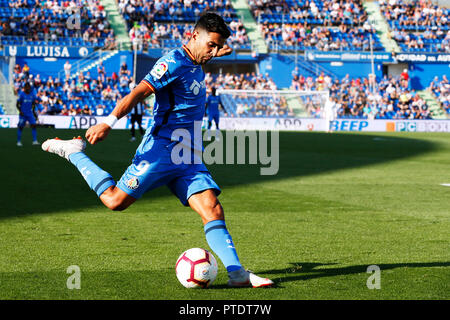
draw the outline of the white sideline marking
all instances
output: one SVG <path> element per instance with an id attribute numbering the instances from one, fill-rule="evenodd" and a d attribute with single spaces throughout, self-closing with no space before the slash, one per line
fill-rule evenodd
<path id="1" fill-rule="evenodd" d="M 450 187 L 450 183 L 442 183 L 444 184 L 440 184 L 443 186 Z"/>
<path id="2" fill-rule="evenodd" d="M 372 139 L 374 140 L 372 141 L 395 141 L 400 139 L 397 138 L 392 138 L 394 137 L 386 138 L 376 137 Z"/>

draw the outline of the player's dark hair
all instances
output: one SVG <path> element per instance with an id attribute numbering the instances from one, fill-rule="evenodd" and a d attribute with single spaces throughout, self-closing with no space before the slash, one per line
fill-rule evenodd
<path id="1" fill-rule="evenodd" d="M 216 96 L 216 88 L 214 87 L 212 87 L 211 92 L 213 96 Z"/>
<path id="2" fill-rule="evenodd" d="M 227 25 L 221 16 L 211 12 L 206 12 L 201 15 L 195 26 L 194 30 L 199 28 L 207 31 L 217 33 L 221 35 L 223 39 L 227 39 L 231 34 L 231 33 Z"/>

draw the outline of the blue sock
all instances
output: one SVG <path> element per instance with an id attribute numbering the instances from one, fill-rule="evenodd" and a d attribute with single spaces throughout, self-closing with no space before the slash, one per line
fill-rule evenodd
<path id="1" fill-rule="evenodd" d="M 33 141 L 37 141 L 37 130 L 36 128 L 32 128 L 32 135 Z"/>
<path id="2" fill-rule="evenodd" d="M 21 141 L 22 133 L 22 129 L 19 128 L 17 132 L 17 141 L 20 142 Z"/>
<path id="3" fill-rule="evenodd" d="M 206 237 L 206 239 L 210 247 L 218 256 L 225 266 L 228 272 L 234 271 L 243 268 L 239 261 L 232 239 L 226 227 L 224 220 L 215 220 L 209 222 L 204 226 L 204 230 Z"/>
<path id="4" fill-rule="evenodd" d="M 82 152 L 78 152 L 70 155 L 69 158 L 70 162 L 75 165 L 82 175 L 91 189 L 99 196 L 107 189 L 112 186 L 115 186 L 116 184 L 114 180 L 110 174 L 103 170 L 99 167 L 86 155 Z"/>

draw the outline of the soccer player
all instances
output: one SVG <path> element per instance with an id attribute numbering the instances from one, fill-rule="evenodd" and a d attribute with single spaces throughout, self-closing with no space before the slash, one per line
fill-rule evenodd
<path id="1" fill-rule="evenodd" d="M 136 140 L 135 133 L 135 123 L 137 123 L 141 136 L 145 135 L 144 134 L 144 131 L 142 125 L 142 121 L 143 115 L 145 108 L 145 102 L 143 101 L 138 103 L 137 103 L 132 110 L 130 115 L 131 129 L 131 137 L 130 141 L 132 141 L 132 142 Z"/>
<path id="2" fill-rule="evenodd" d="M 332 127 L 333 121 L 335 121 L 337 114 L 335 98 L 331 97 L 331 94 L 327 99 L 324 106 L 324 116 L 326 120 L 327 126 L 327 132 L 329 133 L 333 132 L 333 128 Z"/>
<path id="3" fill-rule="evenodd" d="M 212 125 L 212 124 L 213 119 L 216 125 L 216 129 L 219 130 L 219 115 L 220 117 L 219 109 L 219 105 L 221 105 L 220 98 L 220 97 L 216 95 L 216 88 L 212 87 L 211 91 L 211 95 L 209 95 L 207 100 L 206 105 L 208 116 L 208 130 L 210 130 Z"/>
<path id="4" fill-rule="evenodd" d="M 230 35 L 230 31 L 222 18 L 214 13 L 206 13 L 200 17 L 187 44 L 181 48 L 172 51 L 158 60 L 150 72 L 131 93 L 123 98 L 104 122 L 89 128 L 85 134 L 89 143 L 94 144 L 105 139 L 117 120 L 129 113 L 137 103 L 154 93 L 156 97 L 154 108 L 154 120 L 152 126 L 148 128 L 130 166 L 126 170 L 117 185 L 111 175 L 100 168 L 84 153 L 85 142 L 80 138 L 65 141 L 57 139 L 47 140 L 42 146 L 43 150 L 54 153 L 64 157 L 76 166 L 92 190 L 96 192 L 103 204 L 113 210 L 124 210 L 142 196 L 145 192 L 166 184 L 185 206 L 189 206 L 201 216 L 207 242 L 226 267 L 229 277 L 228 284 L 233 287 L 251 286 L 256 287 L 270 286 L 274 283 L 266 278 L 262 278 L 244 269 L 240 262 L 230 235 L 225 224 L 223 208 L 217 198 L 221 191 L 204 164 L 174 164 L 171 157 L 171 151 L 178 142 L 171 140 L 173 131 L 181 128 L 193 135 L 195 122 L 201 122 L 205 111 L 206 92 L 205 75 L 201 67 L 213 58 L 231 54 L 232 49 L 224 43 Z"/>
<path id="5" fill-rule="evenodd" d="M 32 130 L 33 145 L 39 145 L 39 142 L 37 141 L 36 116 L 34 113 L 34 111 L 36 100 L 36 95 L 34 91 L 33 91 L 29 82 L 25 82 L 23 90 L 19 93 L 17 102 L 16 106 L 19 111 L 19 117 L 17 137 L 17 146 L 21 147 L 22 145 L 21 141 L 23 128 L 24 128 L 27 121 L 30 125 Z"/>

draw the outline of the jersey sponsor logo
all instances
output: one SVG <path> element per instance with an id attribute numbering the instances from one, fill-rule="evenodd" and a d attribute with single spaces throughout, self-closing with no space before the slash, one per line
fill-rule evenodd
<path id="1" fill-rule="evenodd" d="M 139 181 L 137 177 L 133 177 L 129 179 L 126 183 L 126 185 L 129 189 L 134 190 L 138 188 L 139 186 Z"/>
<path id="2" fill-rule="evenodd" d="M 154 66 L 151 72 L 151 74 L 153 77 L 157 79 L 161 79 L 163 75 L 167 72 L 168 68 L 168 64 L 165 62 L 160 62 Z"/>

